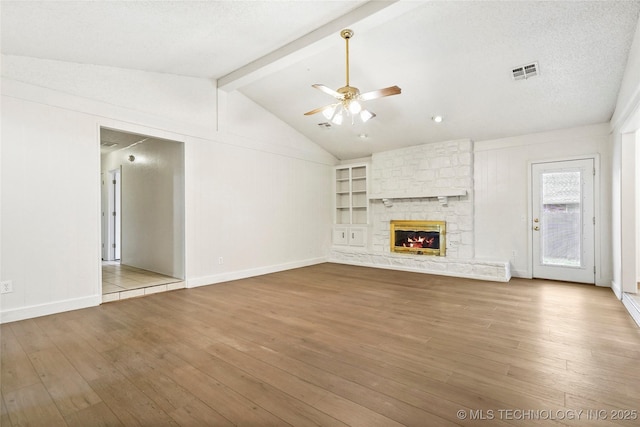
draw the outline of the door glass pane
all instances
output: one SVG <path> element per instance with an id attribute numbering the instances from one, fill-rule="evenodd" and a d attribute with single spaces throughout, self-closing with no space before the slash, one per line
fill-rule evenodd
<path id="1" fill-rule="evenodd" d="M 582 255 L 581 184 L 581 171 L 571 171 L 569 172 L 542 173 L 542 200 L 540 224 L 541 240 L 541 261 L 543 265 L 569 267 L 582 267 Z"/>

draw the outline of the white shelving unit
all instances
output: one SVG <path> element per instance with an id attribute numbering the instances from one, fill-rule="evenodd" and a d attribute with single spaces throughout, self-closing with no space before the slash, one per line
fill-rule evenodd
<path id="1" fill-rule="evenodd" d="M 333 235 L 333 242 L 337 245 L 366 246 L 366 227 L 368 223 L 368 208 L 369 204 L 368 191 L 368 164 L 355 164 L 336 167 L 335 172 L 335 225 Z"/>

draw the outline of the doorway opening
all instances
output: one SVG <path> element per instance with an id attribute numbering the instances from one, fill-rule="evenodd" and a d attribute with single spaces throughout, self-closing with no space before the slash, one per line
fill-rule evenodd
<path id="1" fill-rule="evenodd" d="M 107 128 L 100 128 L 101 152 L 102 202 L 102 282 L 103 302 L 185 287 L 184 236 L 184 143 Z"/>

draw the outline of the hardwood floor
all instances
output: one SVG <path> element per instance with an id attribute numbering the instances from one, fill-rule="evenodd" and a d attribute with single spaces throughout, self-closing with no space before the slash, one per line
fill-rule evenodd
<path id="1" fill-rule="evenodd" d="M 581 425 L 640 426 L 640 373 L 640 331 L 610 289 L 584 285 L 515 279 L 503 284 L 333 264 L 320 265 L 200 288 L 180 290 L 105 304 L 99 307 L 1 325 L 1 426 L 69 426 L 178 426 L 308 426 Z"/>

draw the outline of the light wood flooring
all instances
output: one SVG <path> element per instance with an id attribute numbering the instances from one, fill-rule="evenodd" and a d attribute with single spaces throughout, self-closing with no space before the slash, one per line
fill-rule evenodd
<path id="1" fill-rule="evenodd" d="M 1 426 L 177 426 L 319 426 L 587 425 L 638 426 L 640 405 L 640 331 L 610 289 L 556 282 L 514 279 L 509 283 L 494 283 L 327 263 L 284 272 L 192 289 L 185 289 L 104 304 L 98 307 L 1 325 Z M 628 420 L 611 420 L 617 415 Z"/>

